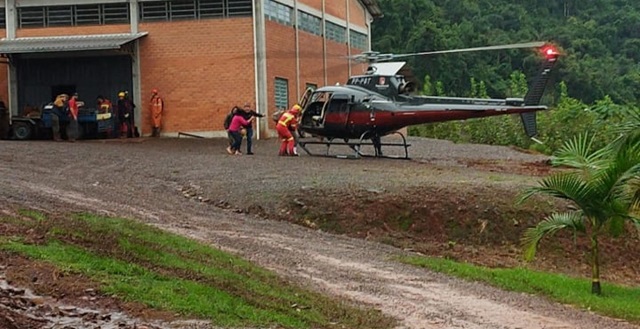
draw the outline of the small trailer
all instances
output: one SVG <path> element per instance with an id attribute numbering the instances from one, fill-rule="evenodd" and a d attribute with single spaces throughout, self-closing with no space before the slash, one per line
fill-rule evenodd
<path id="1" fill-rule="evenodd" d="M 49 104 L 44 106 L 40 112 L 35 114 L 30 114 L 26 116 L 11 116 L 10 134 L 11 139 L 18 140 L 43 139 L 51 139 L 52 137 L 53 110 L 53 105 Z M 90 109 L 80 108 L 78 116 L 78 139 L 112 138 L 115 128 L 115 119 L 113 113 L 100 113 L 95 109 Z M 67 118 L 60 118 L 61 134 L 65 135 L 64 128 L 69 121 Z"/>

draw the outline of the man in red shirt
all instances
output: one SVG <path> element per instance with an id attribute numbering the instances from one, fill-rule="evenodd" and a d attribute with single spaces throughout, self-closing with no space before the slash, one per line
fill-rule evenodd
<path id="1" fill-rule="evenodd" d="M 74 93 L 70 100 L 68 102 L 69 114 L 70 120 L 69 124 L 67 128 L 67 134 L 69 142 L 75 142 L 78 132 L 78 115 L 79 111 L 78 94 Z"/>

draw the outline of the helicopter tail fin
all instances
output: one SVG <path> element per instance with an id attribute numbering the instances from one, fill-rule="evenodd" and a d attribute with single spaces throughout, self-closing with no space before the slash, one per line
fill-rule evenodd
<path id="1" fill-rule="evenodd" d="M 533 137 L 537 135 L 537 125 L 536 112 L 530 112 L 526 113 L 522 113 L 520 114 L 522 122 L 525 132 L 529 137 Z"/>
<path id="2" fill-rule="evenodd" d="M 550 73 L 556 62 L 559 54 L 551 48 L 546 48 L 542 51 L 545 53 L 546 59 L 545 63 L 543 64 L 542 71 L 528 91 L 524 98 L 524 106 L 534 106 L 539 105 L 551 75 Z M 527 113 L 522 113 L 521 117 L 525 132 L 529 137 L 533 137 L 537 135 L 537 129 L 536 112 L 529 112 Z"/>

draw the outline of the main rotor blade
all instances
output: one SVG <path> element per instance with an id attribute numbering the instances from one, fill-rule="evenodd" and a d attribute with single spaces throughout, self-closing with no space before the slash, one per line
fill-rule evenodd
<path id="1" fill-rule="evenodd" d="M 530 48 L 539 48 L 544 46 L 547 42 L 530 42 L 524 43 L 491 46 L 469 48 L 448 50 L 434 51 L 413 53 L 393 55 L 393 59 L 398 58 L 414 56 L 430 55 L 451 53 L 472 52 L 477 51 L 494 50 L 507 49 Z"/>

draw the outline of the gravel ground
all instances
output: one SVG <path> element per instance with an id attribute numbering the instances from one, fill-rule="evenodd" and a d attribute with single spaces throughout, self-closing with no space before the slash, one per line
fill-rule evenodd
<path id="1" fill-rule="evenodd" d="M 480 185 L 510 191 L 535 182 L 535 177 L 478 169 L 473 165 L 481 161 L 501 168 L 545 161 L 546 157 L 521 153 L 509 148 L 478 145 L 464 145 L 441 141 L 412 138 L 410 152 L 414 160 L 363 159 L 349 160 L 303 156 L 295 158 L 276 157 L 277 140 L 257 141 L 255 156 L 228 156 L 224 151 L 224 140 L 181 139 L 94 141 L 71 143 L 0 141 L 0 204 L 26 206 L 54 212 L 88 210 L 106 214 L 136 218 L 165 229 L 198 239 L 234 253 L 316 289 L 375 307 L 399 319 L 401 328 L 639 328 L 633 325 L 523 294 L 504 292 L 482 284 L 466 282 L 395 262 L 390 258 L 405 252 L 388 246 L 307 229 L 284 222 L 270 221 L 234 210 L 255 207 L 277 211 L 282 193 L 303 193 L 309 189 L 335 190 L 358 189 L 384 193 L 407 187 L 431 185 L 465 189 Z"/>

